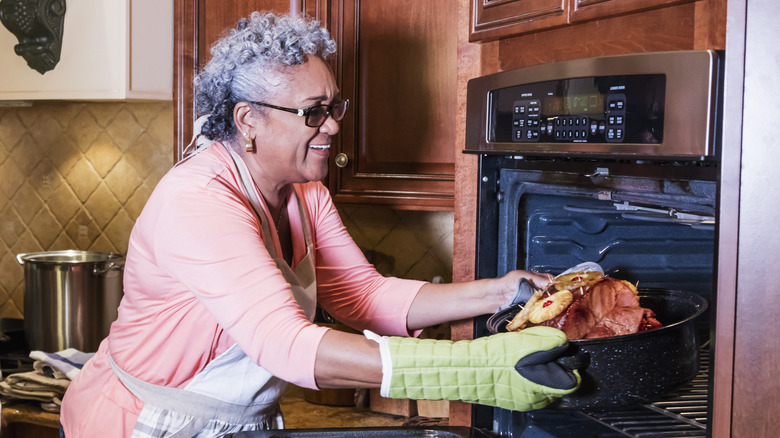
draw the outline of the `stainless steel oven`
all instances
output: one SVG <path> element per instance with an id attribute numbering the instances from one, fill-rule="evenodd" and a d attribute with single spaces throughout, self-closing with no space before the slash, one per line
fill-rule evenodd
<path id="1" fill-rule="evenodd" d="M 717 303 L 716 276 L 721 116 L 722 54 L 714 51 L 688 51 L 627 55 L 577 60 L 507 71 L 469 81 L 465 152 L 479 155 L 476 278 L 496 277 L 516 268 L 557 273 L 586 260 L 600 263 L 609 275 L 652 288 L 669 288 L 693 292 L 707 299 L 711 313 Z M 524 414 L 474 405 L 472 424 L 508 437 L 588 437 L 707 436 L 711 413 L 711 357 L 715 347 L 709 336 L 714 330 L 714 320 L 709 313 L 697 321 L 699 372 L 677 388 L 650 400 L 636 400 L 627 405 L 575 410 L 555 406 Z M 488 335 L 485 317 L 474 320 L 474 337 Z"/>

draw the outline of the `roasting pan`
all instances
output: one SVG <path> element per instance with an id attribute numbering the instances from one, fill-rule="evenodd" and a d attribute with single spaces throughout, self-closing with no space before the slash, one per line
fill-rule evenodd
<path id="1" fill-rule="evenodd" d="M 639 290 L 640 306 L 653 310 L 663 327 L 638 333 L 595 339 L 572 340 L 560 361 L 583 360 L 579 368 L 582 379 L 582 385 L 575 393 L 565 396 L 548 408 L 602 410 L 623 406 L 649 403 L 690 382 L 697 373 L 699 365 L 699 339 L 696 322 L 708 308 L 707 300 L 696 293 L 678 290 L 645 288 Z M 496 313 L 487 320 L 487 329 L 492 333 L 506 332 L 506 324 L 520 309 L 516 306 Z"/>

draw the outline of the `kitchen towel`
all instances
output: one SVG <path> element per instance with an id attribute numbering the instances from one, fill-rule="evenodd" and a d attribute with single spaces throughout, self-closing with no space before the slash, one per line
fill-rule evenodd
<path id="1" fill-rule="evenodd" d="M 65 377 L 71 380 L 78 374 L 83 366 L 95 353 L 85 353 L 72 348 L 53 353 L 49 353 L 35 350 L 31 352 L 29 356 L 36 361 L 33 365 L 35 370 L 39 371 L 43 374 L 52 377 Z"/>
<path id="2" fill-rule="evenodd" d="M 33 371 L 10 374 L 0 383 L 0 396 L 10 399 L 21 399 L 40 401 L 42 409 L 52 412 L 58 412 L 61 399 L 70 383 L 72 378 L 76 376 L 86 362 L 92 357 L 95 353 L 85 353 L 71 348 L 54 353 L 48 353 L 40 351 L 32 351 L 29 356 L 34 359 Z"/>

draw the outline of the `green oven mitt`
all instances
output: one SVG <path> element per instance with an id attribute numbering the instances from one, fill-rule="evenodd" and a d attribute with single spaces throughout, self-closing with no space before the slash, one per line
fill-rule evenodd
<path id="1" fill-rule="evenodd" d="M 555 361 L 567 347 L 567 339 L 562 331 L 549 327 L 537 326 L 518 332 L 503 333 L 468 341 L 453 341 L 396 337 L 380 337 L 367 331 L 366 336 L 380 344 L 383 366 L 383 378 L 381 392 L 384 397 L 435 400 L 456 400 L 520 411 L 527 411 L 544 407 L 566 394 L 572 393 L 580 386 L 579 372 Z"/>

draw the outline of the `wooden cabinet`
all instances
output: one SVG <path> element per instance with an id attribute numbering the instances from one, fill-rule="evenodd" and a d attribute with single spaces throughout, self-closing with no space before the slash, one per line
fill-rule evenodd
<path id="1" fill-rule="evenodd" d="M 472 0 L 472 13 L 470 41 L 487 41 L 570 25 L 585 21 L 594 20 L 689 2 L 698 0 Z"/>
<path id="2" fill-rule="evenodd" d="M 456 89 L 457 29 L 453 24 L 455 11 L 450 0 L 401 0 L 235 1 L 227 5 L 216 0 L 176 0 L 175 107 L 176 138 L 175 159 L 179 160 L 192 135 L 192 78 L 209 57 L 208 48 L 225 29 L 254 10 L 303 11 L 321 21 L 331 32 L 340 49 L 330 62 L 343 96 L 350 99 L 350 106 L 331 151 L 333 162 L 327 182 L 336 203 L 388 205 L 396 208 L 430 210 L 452 210 L 454 186 Z M 342 168 L 334 165 L 338 154 Z"/>
<path id="3" fill-rule="evenodd" d="M 562 26 L 568 24 L 567 5 L 568 0 L 472 0 L 473 5 L 472 10 L 471 30 L 470 41 L 487 41 L 514 35 Z"/>
<path id="4" fill-rule="evenodd" d="M 450 0 L 340 0 L 331 3 L 332 31 L 340 49 L 337 70 L 343 95 L 351 100 L 350 108 L 343 122 L 336 152 L 348 160 L 345 166 L 332 169 L 328 182 L 336 202 L 384 204 L 398 208 L 434 210 L 449 210 L 453 208 L 454 170 L 456 138 L 457 28 L 454 24 L 456 11 Z"/>
<path id="5" fill-rule="evenodd" d="M 54 69 L 41 74 L 29 67 L 24 59 L 13 52 L 18 40 L 4 27 L 0 26 L 0 64 L 3 70 L 0 86 L 0 100 L 43 100 L 66 99 L 89 100 L 172 100 L 173 1 L 141 0 L 101 0 L 88 2 L 69 2 L 65 13 L 60 60 Z"/>

